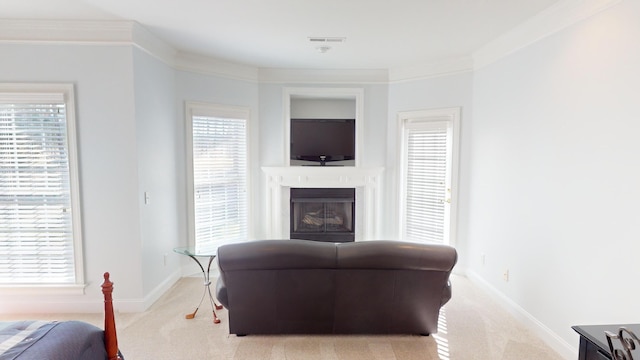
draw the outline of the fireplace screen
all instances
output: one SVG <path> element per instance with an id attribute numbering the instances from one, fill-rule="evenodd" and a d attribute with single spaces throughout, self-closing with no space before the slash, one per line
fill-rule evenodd
<path id="1" fill-rule="evenodd" d="M 291 189 L 291 238 L 338 242 L 353 241 L 354 236 L 354 213 L 355 189 Z"/>

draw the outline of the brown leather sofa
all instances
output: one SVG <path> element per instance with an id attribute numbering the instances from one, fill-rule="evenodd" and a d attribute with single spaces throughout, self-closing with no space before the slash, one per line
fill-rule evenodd
<path id="1" fill-rule="evenodd" d="M 450 246 L 392 241 L 367 241 L 344 243 L 333 243 L 302 240 L 261 240 L 220 246 L 217 257 L 220 273 L 216 286 L 217 298 L 228 311 L 229 333 L 241 335 L 254 334 L 417 334 L 426 335 L 437 332 L 439 310 L 451 297 L 449 275 L 457 260 L 456 250 Z"/>

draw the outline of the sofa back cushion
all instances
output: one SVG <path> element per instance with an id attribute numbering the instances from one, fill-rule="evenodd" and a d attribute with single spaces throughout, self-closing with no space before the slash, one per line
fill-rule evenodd
<path id="1" fill-rule="evenodd" d="M 336 268 L 336 248 L 334 243 L 319 242 L 304 240 L 260 240 L 222 246 L 218 250 L 218 259 L 219 267 L 222 272 L 241 270 L 266 270 L 289 269 L 317 269 Z"/>
<path id="2" fill-rule="evenodd" d="M 381 241 L 366 241 L 337 244 L 337 267 L 344 269 L 392 269 L 415 270 L 429 270 L 450 272 L 457 261 L 457 253 L 453 247 L 443 245 L 379 240 Z"/>

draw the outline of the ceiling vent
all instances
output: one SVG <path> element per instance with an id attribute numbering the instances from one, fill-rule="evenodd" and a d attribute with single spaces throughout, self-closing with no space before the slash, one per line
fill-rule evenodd
<path id="1" fill-rule="evenodd" d="M 310 37 L 308 38 L 311 43 L 318 44 L 326 44 L 331 43 L 333 44 L 338 43 L 342 43 L 346 41 L 346 37 Z"/>
<path id="2" fill-rule="evenodd" d="M 332 47 L 330 45 L 338 44 L 342 43 L 346 41 L 346 37 L 309 37 L 309 42 L 314 45 L 316 50 L 321 53 L 325 53 L 329 51 Z"/>

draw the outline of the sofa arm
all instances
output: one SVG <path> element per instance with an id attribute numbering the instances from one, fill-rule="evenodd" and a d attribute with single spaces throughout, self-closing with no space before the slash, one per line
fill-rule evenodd
<path id="1" fill-rule="evenodd" d="M 227 288 L 222 277 L 217 278 L 216 287 L 216 297 L 218 300 L 224 307 L 228 309 L 228 297 Z"/>
<path id="2" fill-rule="evenodd" d="M 441 299 L 441 306 L 443 306 L 450 300 L 452 296 L 452 292 L 450 280 L 449 282 L 448 280 L 444 288 L 443 287 L 443 291 Z"/>

